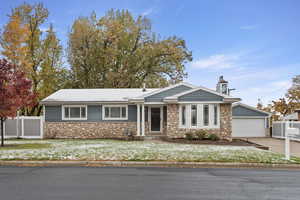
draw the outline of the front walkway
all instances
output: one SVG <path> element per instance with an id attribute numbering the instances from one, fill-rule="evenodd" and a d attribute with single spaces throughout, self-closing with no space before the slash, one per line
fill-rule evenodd
<path id="1" fill-rule="evenodd" d="M 271 147 L 270 148 L 270 150 L 277 153 L 281 153 L 284 154 L 285 145 L 285 141 L 284 139 L 270 138 L 247 138 L 248 141 L 265 146 Z M 290 144 L 290 150 L 292 155 L 295 156 L 300 157 L 300 142 L 292 141 L 291 139 Z"/>

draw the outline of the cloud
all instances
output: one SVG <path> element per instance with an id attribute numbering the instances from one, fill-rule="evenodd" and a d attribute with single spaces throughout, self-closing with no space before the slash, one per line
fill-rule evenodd
<path id="1" fill-rule="evenodd" d="M 154 9 L 152 8 L 150 8 L 148 9 L 141 13 L 143 14 L 140 15 L 144 16 L 147 16 L 153 13 Z"/>
<path id="2" fill-rule="evenodd" d="M 191 63 L 191 65 L 193 68 L 202 69 L 207 69 L 216 70 L 232 68 L 236 67 L 236 63 L 237 63 L 241 56 L 242 55 L 236 54 L 237 55 L 231 54 L 232 55 L 220 54 L 215 54 L 217 55 L 212 55 L 208 57 L 196 60 Z"/>
<path id="3" fill-rule="evenodd" d="M 240 26 L 240 29 L 243 30 L 253 30 L 257 28 L 257 25 L 243 25 L 245 26 Z"/>
<path id="4" fill-rule="evenodd" d="M 271 103 L 272 100 L 275 100 L 283 96 L 290 87 L 291 85 L 291 80 L 287 79 L 285 80 L 283 79 L 281 80 L 271 82 L 254 86 L 251 87 L 251 85 L 242 89 L 236 91 L 235 96 L 237 96 L 242 97 L 243 101 L 248 104 L 255 106 L 260 98 L 264 105 Z"/>
<path id="5" fill-rule="evenodd" d="M 213 54 L 206 57 L 199 58 L 192 62 L 188 69 L 189 77 L 188 79 L 196 84 L 203 85 L 211 88 L 215 88 L 216 81 L 219 76 L 223 75 L 225 80 L 229 81 L 229 88 L 235 88 L 236 90 L 231 93 L 233 96 L 242 98 L 244 103 L 252 105 L 256 105 L 259 97 L 265 105 L 273 100 L 283 97 L 287 90 L 291 85 L 291 80 L 299 71 L 300 63 L 282 63 L 278 64 L 273 60 L 278 60 L 278 55 L 274 55 L 264 54 L 260 48 L 256 48 L 254 49 L 236 49 L 233 51 L 226 51 L 226 53 Z"/>

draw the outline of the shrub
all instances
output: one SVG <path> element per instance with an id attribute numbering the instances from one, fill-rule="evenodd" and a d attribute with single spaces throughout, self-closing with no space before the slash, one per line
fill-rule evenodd
<path id="1" fill-rule="evenodd" d="M 207 137 L 207 132 L 204 130 L 200 130 L 195 133 L 195 137 L 199 140 L 201 140 L 205 139 L 206 135 Z"/>
<path id="2" fill-rule="evenodd" d="M 194 138 L 194 134 L 190 132 L 186 133 L 185 134 L 185 138 L 188 140 L 193 140 Z"/>
<path id="3" fill-rule="evenodd" d="M 219 136 L 218 136 L 215 134 L 209 134 L 207 138 L 208 139 L 214 141 L 216 141 L 220 139 Z"/>

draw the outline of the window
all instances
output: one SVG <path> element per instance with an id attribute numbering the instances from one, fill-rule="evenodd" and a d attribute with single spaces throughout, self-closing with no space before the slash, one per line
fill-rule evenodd
<path id="1" fill-rule="evenodd" d="M 191 126 L 197 126 L 197 105 L 191 105 Z"/>
<path id="2" fill-rule="evenodd" d="M 111 105 L 107 105 L 103 106 L 103 120 L 127 120 L 127 106 Z"/>
<path id="3" fill-rule="evenodd" d="M 217 105 L 214 105 L 214 125 L 218 125 L 218 109 Z"/>
<path id="4" fill-rule="evenodd" d="M 192 104 L 186 104 L 180 105 L 179 112 L 179 127 L 182 128 L 188 128 L 199 129 L 203 128 L 206 129 L 215 128 L 219 128 L 220 124 L 220 116 L 219 112 L 220 112 L 219 104 L 212 103 L 210 104 L 203 104 L 199 103 L 199 104 L 194 103 Z"/>
<path id="5" fill-rule="evenodd" d="M 64 120 L 87 120 L 87 107 L 82 105 L 64 105 L 62 111 L 63 109 L 62 118 Z"/>
<path id="6" fill-rule="evenodd" d="M 186 106 L 185 105 L 181 107 L 181 125 L 184 126 L 186 125 Z"/>
<path id="7" fill-rule="evenodd" d="M 209 124 L 209 105 L 204 105 L 203 110 L 203 114 L 204 124 L 203 122 L 204 126 L 208 126 Z"/>

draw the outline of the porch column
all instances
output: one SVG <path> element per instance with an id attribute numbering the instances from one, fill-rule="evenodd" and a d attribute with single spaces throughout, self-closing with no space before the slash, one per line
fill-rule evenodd
<path id="1" fill-rule="evenodd" d="M 140 104 L 137 104 L 137 136 L 140 136 Z"/>
<path id="2" fill-rule="evenodd" d="M 145 107 L 143 103 L 142 106 L 142 136 L 145 136 Z"/>

